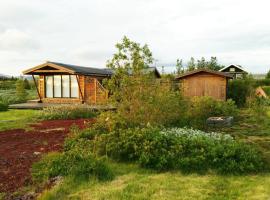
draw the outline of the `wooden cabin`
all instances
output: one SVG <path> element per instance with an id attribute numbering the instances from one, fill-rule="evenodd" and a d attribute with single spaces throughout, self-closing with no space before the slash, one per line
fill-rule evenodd
<path id="1" fill-rule="evenodd" d="M 74 65 L 60 63 L 54 62 L 47 62 L 42 64 L 24 71 L 23 72 L 24 75 L 32 75 L 34 81 L 36 86 L 39 98 L 39 102 L 46 103 L 76 103 L 99 104 L 103 104 L 107 102 L 108 98 L 108 91 L 102 85 L 102 80 L 106 78 L 110 78 L 114 72 L 109 69 L 104 69 L 85 67 Z M 148 67 L 150 68 L 144 69 L 144 73 L 151 73 L 157 78 L 161 77 L 158 71 L 155 67 Z M 132 75 L 132 72 L 129 73 Z"/>
<path id="2" fill-rule="evenodd" d="M 108 98 L 108 92 L 102 85 L 102 81 L 103 79 L 111 77 L 112 71 L 105 69 L 92 68 L 79 66 L 60 63 L 54 62 L 47 62 L 45 63 L 24 71 L 23 74 L 26 75 L 32 75 L 36 86 L 39 98 L 39 102 L 48 103 L 78 103 L 97 104 L 101 104 L 106 102 Z"/>
<path id="3" fill-rule="evenodd" d="M 247 74 L 249 73 L 245 71 L 242 67 L 243 66 L 237 65 L 230 65 L 228 66 L 223 68 L 218 71 L 222 72 L 227 73 L 231 75 L 232 75 L 233 79 L 241 79 Z"/>
<path id="4" fill-rule="evenodd" d="M 200 70 L 196 70 L 189 72 L 188 72 L 176 78 L 176 79 L 180 81 L 180 86 L 184 96 L 190 97 L 201 96 L 209 96 L 215 98 L 213 99 L 222 100 L 226 100 L 227 98 L 227 91 L 228 79 L 232 79 L 232 76 L 226 73 L 204 69 L 198 69 Z"/>

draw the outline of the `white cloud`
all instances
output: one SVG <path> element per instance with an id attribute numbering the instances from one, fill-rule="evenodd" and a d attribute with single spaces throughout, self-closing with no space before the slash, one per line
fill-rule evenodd
<path id="1" fill-rule="evenodd" d="M 38 48 L 39 46 L 38 44 L 31 36 L 24 32 L 16 30 L 17 29 L 8 29 L 1 33 L 0 31 L 0 51 L 7 51 L 5 50 L 12 51 L 20 51 L 22 52 L 26 50 L 34 50 Z"/>
<path id="2" fill-rule="evenodd" d="M 113 45 L 125 35 L 138 42 L 149 44 L 159 65 L 166 63 L 175 63 L 177 58 L 182 58 L 187 61 L 192 55 L 198 59 L 203 56 L 208 57 L 216 55 L 222 64 L 233 63 L 243 65 L 249 72 L 266 72 L 270 66 L 269 50 L 270 46 L 270 14 L 269 10 L 270 4 L 269 0 L 218 0 L 167 0 L 94 0 L 90 1 L 84 0 L 69 1 L 65 0 L 29 0 L 25 1 L 9 0 L 10 1 L 0 0 L 0 62 L 14 69 L 11 73 L 18 74 L 25 67 L 34 65 L 47 60 L 52 60 L 75 64 L 90 66 L 104 67 L 107 61 L 115 50 Z M 10 71 L 0 67 L 0 73 L 10 73 Z"/>

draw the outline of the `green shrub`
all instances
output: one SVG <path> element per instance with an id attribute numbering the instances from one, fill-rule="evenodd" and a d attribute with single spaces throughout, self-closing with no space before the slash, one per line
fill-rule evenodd
<path id="1" fill-rule="evenodd" d="M 95 143 L 95 148 L 91 148 L 96 152 L 102 155 L 107 155 L 115 160 L 124 161 L 137 161 L 141 166 L 158 170 L 164 170 L 179 169 L 185 172 L 205 172 L 209 170 L 213 170 L 219 173 L 234 174 L 257 172 L 264 169 L 264 162 L 261 155 L 254 147 L 235 140 L 231 136 L 214 133 L 206 133 L 202 131 L 183 128 L 185 129 L 178 128 L 161 130 L 157 128 L 141 128 L 124 129 L 105 134 L 101 134 L 92 141 Z"/>
<path id="2" fill-rule="evenodd" d="M 237 114 L 237 108 L 232 100 L 224 101 L 219 101 L 214 99 L 210 97 L 195 97 L 190 100 L 188 109 L 187 110 L 186 120 L 183 120 L 184 123 L 181 125 L 186 126 L 187 126 L 195 128 L 201 128 L 199 129 L 205 128 L 207 118 L 217 116 L 236 116 Z"/>
<path id="3" fill-rule="evenodd" d="M 83 105 L 75 105 L 72 104 L 68 105 L 63 105 L 48 107 L 43 109 L 40 114 L 39 118 L 40 118 L 44 120 L 65 119 L 69 119 L 88 118 L 92 118 L 97 116 L 97 111 L 96 113 L 93 109 Z"/>
<path id="4" fill-rule="evenodd" d="M 8 105 L 2 102 L 0 102 L 0 112 L 3 111 L 7 111 L 8 109 Z"/>
<path id="5" fill-rule="evenodd" d="M 263 86 L 262 88 L 267 95 L 270 96 L 270 86 Z"/>
<path id="6" fill-rule="evenodd" d="M 244 107 L 246 104 L 247 98 L 253 95 L 255 89 L 254 84 L 254 80 L 250 79 L 236 79 L 238 80 L 233 80 L 228 82 L 228 98 L 232 99 L 236 104 L 239 107 Z"/>
<path id="7" fill-rule="evenodd" d="M 24 80 L 20 79 L 16 81 L 16 95 L 21 101 L 25 101 L 27 97 L 28 94 L 27 93 L 25 88 L 25 84 Z"/>
<path id="8" fill-rule="evenodd" d="M 33 164 L 32 169 L 32 175 L 33 181 L 38 183 L 43 182 L 50 178 L 58 176 L 69 176 L 77 178 L 86 178 L 95 177 L 101 180 L 111 180 L 114 176 L 112 171 L 106 163 L 104 159 L 99 158 L 99 159 L 95 158 L 91 153 L 87 153 L 84 151 L 81 152 L 82 149 L 78 150 L 73 150 L 67 151 L 63 153 L 50 153 L 42 158 L 39 162 Z"/>

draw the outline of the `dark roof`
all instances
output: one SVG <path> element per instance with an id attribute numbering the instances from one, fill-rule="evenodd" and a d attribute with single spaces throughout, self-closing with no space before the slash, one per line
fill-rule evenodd
<path id="1" fill-rule="evenodd" d="M 43 68 L 48 66 L 54 68 L 60 67 L 65 70 L 69 73 L 76 74 L 90 75 L 101 76 L 111 76 L 115 73 L 114 72 L 112 69 L 106 68 L 97 68 L 87 67 L 75 65 L 67 64 L 56 62 L 47 61 L 47 62 L 37 66 L 24 71 L 23 72 L 24 76 L 25 75 L 37 74 L 39 72 L 35 72 L 35 71 Z M 157 76 L 156 77 L 160 78 L 161 76 L 158 70 L 154 67 L 151 67 L 144 69 L 144 73 L 153 73 Z M 130 74 L 132 74 L 131 71 Z"/>
<path id="2" fill-rule="evenodd" d="M 54 62 L 47 62 L 50 63 L 66 68 L 75 72 L 75 73 L 87 75 L 100 75 L 111 76 L 113 74 L 112 71 L 104 69 L 94 68 L 90 67 L 86 67 L 75 65 L 66 64 L 62 63 Z"/>
<path id="3" fill-rule="evenodd" d="M 201 73 L 199 72 L 204 72 L 217 75 L 220 76 L 229 78 L 233 78 L 230 74 L 222 72 L 212 70 L 206 69 L 196 69 L 198 70 L 191 71 L 183 74 L 177 77 L 176 78 L 176 79 L 180 79 L 185 77 L 190 76 L 194 74 Z"/>

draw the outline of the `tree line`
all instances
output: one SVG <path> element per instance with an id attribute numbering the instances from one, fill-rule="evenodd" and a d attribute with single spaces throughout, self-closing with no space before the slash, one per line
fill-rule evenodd
<path id="1" fill-rule="evenodd" d="M 186 66 L 183 65 L 183 59 L 177 59 L 176 62 L 176 69 L 175 73 L 178 75 L 182 74 L 186 72 L 191 71 L 198 69 L 208 69 L 217 71 L 223 68 L 224 66 L 218 63 L 217 57 L 211 57 L 210 60 L 207 60 L 203 57 L 200 59 L 196 61 L 194 58 L 195 57 L 191 57 L 189 61 L 188 61 Z"/>

